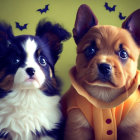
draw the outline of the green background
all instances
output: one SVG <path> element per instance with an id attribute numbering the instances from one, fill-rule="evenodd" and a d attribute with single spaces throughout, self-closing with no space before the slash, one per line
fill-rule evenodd
<path id="1" fill-rule="evenodd" d="M 97 17 L 99 21 L 99 24 L 109 25 L 109 24 L 121 27 L 123 20 L 120 20 L 118 16 L 120 11 L 122 14 L 126 16 L 130 15 L 133 11 L 140 8 L 140 0 L 0 0 L 0 20 L 3 20 L 11 24 L 15 35 L 28 34 L 34 35 L 36 26 L 40 19 L 45 18 L 48 20 L 53 21 L 53 23 L 59 23 L 70 32 L 72 33 L 72 32 L 78 7 L 82 4 L 88 4 L 91 8 Z M 76 45 L 72 37 L 71 39 L 64 43 L 64 47 L 61 56 L 56 65 L 56 73 L 61 79 L 63 83 L 62 92 L 63 94 L 69 88 L 70 84 L 69 77 L 68 73 L 70 68 L 75 64 L 76 52 Z M 28 22 L 27 30 L 20 31 L 20 30 L 15 27 L 15 23 L 16 21 L 23 25 Z M 111 12 L 107 11 L 104 6 L 105 2 L 108 2 L 108 4 L 111 8 L 113 5 L 117 5 L 115 11 Z M 49 10 L 45 13 L 40 14 L 42 13 L 36 11 L 37 9 L 44 8 L 48 3 L 49 5 Z"/>

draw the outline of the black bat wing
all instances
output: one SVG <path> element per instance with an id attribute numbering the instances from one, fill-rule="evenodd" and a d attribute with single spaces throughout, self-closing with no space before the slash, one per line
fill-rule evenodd
<path id="1" fill-rule="evenodd" d="M 46 5 L 45 4 L 45 8 L 36 10 L 39 11 L 42 15 L 42 13 L 46 13 L 49 9 L 48 10 L 49 5 L 50 4 Z"/>
<path id="2" fill-rule="evenodd" d="M 111 8 L 111 11 L 115 11 L 116 5 L 112 5 L 114 6 Z"/>
<path id="3" fill-rule="evenodd" d="M 45 5 L 45 10 L 44 8 L 45 12 L 49 10 L 49 4 L 47 5 Z"/>
<path id="4" fill-rule="evenodd" d="M 29 24 L 25 24 L 21 27 L 24 29 L 27 29 L 27 25 Z"/>
<path id="5" fill-rule="evenodd" d="M 45 8 L 41 10 L 45 13 L 50 9 L 48 9 L 49 5 L 50 4 L 44 6 L 46 7 Z"/>
<path id="6" fill-rule="evenodd" d="M 126 17 L 125 15 L 124 17 L 120 11 L 119 16 L 120 20 L 124 20 Z"/>
<path id="7" fill-rule="evenodd" d="M 16 22 L 16 28 L 19 28 L 17 29 L 22 30 L 22 28 L 18 22 Z"/>
<path id="8" fill-rule="evenodd" d="M 108 9 L 110 12 L 115 11 L 116 5 L 113 5 L 113 7 L 108 7 Z"/>
<path id="9" fill-rule="evenodd" d="M 106 1 L 104 6 L 106 9 L 107 10 L 110 12 L 115 11 L 116 5 L 113 5 L 113 7 L 110 7 Z"/>
<path id="10" fill-rule="evenodd" d="M 107 11 L 108 9 L 108 3 L 106 1 L 104 6 L 106 9 Z"/>
<path id="11" fill-rule="evenodd" d="M 37 9 L 37 11 L 39 11 L 42 15 L 43 11 L 42 9 L 41 9 Z"/>
<path id="12" fill-rule="evenodd" d="M 27 25 L 29 24 L 24 24 L 22 27 L 17 21 L 16 24 L 16 28 L 17 28 L 22 31 L 22 30 L 27 29 Z"/>

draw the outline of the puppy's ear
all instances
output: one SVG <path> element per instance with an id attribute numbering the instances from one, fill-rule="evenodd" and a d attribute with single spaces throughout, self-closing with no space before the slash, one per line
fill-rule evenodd
<path id="1" fill-rule="evenodd" d="M 62 51 L 62 41 L 65 41 L 70 38 L 70 33 L 68 32 L 58 24 L 52 25 L 52 23 L 50 22 L 46 22 L 45 20 L 41 20 L 43 21 L 40 21 L 37 27 L 36 31 L 36 35 L 38 36 L 46 42 L 44 43 L 47 43 L 50 48 L 52 56 L 53 56 L 54 62 L 55 64 L 58 59 L 59 57 L 59 55 Z"/>
<path id="2" fill-rule="evenodd" d="M 139 46 L 140 46 L 140 9 L 139 9 L 135 11 L 129 16 L 128 17 L 124 22 L 123 21 L 122 27 L 128 30 L 131 34 L 134 39 Z"/>
<path id="3" fill-rule="evenodd" d="M 8 40 L 12 39 L 14 35 L 13 34 L 11 25 L 8 25 L 8 24 L 4 22 L 0 22 L 0 41 Z"/>
<path id="4" fill-rule="evenodd" d="M 92 10 L 86 5 L 84 4 L 80 6 L 77 13 L 75 24 L 73 31 L 73 35 L 76 43 L 77 45 L 81 39 L 88 31 L 91 27 L 97 25 L 98 23 L 98 21 L 96 17 L 93 13 Z"/>
<path id="5" fill-rule="evenodd" d="M 6 53 L 7 49 L 10 45 L 12 41 L 12 40 L 14 37 L 12 30 L 12 29 L 11 25 L 8 25 L 8 24 L 4 22 L 0 22 L 0 56 L 2 56 Z"/>

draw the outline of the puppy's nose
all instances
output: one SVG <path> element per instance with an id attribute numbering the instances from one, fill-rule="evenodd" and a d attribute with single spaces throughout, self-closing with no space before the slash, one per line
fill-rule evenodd
<path id="1" fill-rule="evenodd" d="M 99 72 L 104 75 L 106 76 L 110 76 L 112 68 L 111 65 L 110 65 L 106 63 L 102 63 L 98 65 Z"/>
<path id="2" fill-rule="evenodd" d="M 26 72 L 31 78 L 35 73 L 35 72 L 34 68 L 28 68 L 27 67 Z"/>

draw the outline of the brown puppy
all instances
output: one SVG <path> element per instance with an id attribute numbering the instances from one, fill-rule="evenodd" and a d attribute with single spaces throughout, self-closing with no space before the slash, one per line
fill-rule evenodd
<path id="1" fill-rule="evenodd" d="M 77 53 L 76 66 L 71 69 L 70 74 L 71 81 L 72 85 L 68 92 L 64 96 L 62 100 L 63 105 L 67 114 L 67 119 L 65 136 L 65 140 L 126 140 L 140 140 L 140 87 L 139 89 L 140 81 L 140 73 L 137 69 L 137 64 L 139 55 L 140 39 L 140 9 L 131 14 L 123 24 L 121 28 L 105 25 L 107 26 L 102 26 L 98 25 L 97 19 L 90 9 L 87 5 L 81 5 L 78 11 L 76 19 L 75 26 L 73 30 L 73 34 L 75 41 L 77 45 Z"/>

